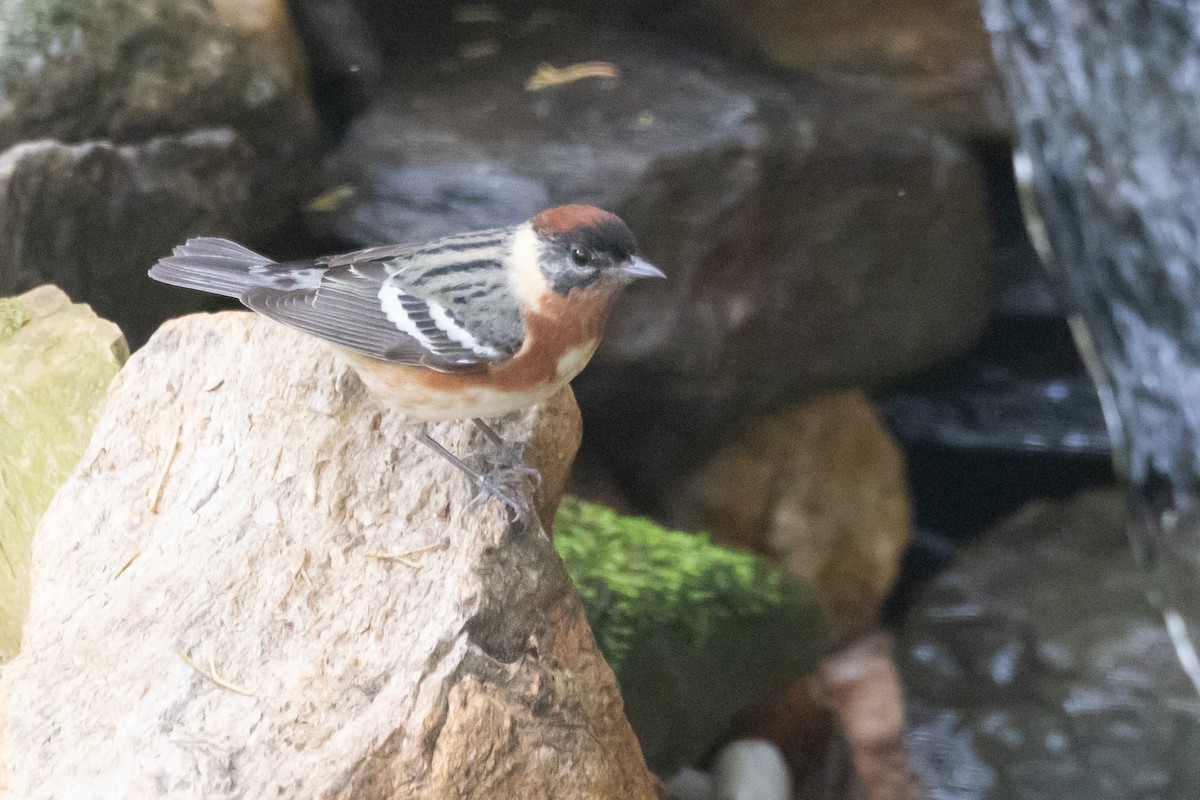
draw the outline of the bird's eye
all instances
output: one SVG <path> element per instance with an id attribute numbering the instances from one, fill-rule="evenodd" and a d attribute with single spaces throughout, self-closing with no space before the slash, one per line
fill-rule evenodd
<path id="1" fill-rule="evenodd" d="M 591 259 L 588 253 L 578 247 L 572 247 L 570 253 L 572 259 L 575 265 L 581 267 L 585 267 L 590 263 Z"/>

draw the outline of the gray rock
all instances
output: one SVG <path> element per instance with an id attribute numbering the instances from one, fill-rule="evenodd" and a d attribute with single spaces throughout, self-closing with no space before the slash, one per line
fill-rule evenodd
<path id="1" fill-rule="evenodd" d="M 1123 800 L 1142 796 L 1182 800 L 1200 795 L 1200 768 L 1192 754 L 1200 740 L 1200 702 L 1178 663 L 1162 621 L 1143 595 L 1144 573 L 1135 567 L 1125 533 L 1124 497 L 1118 491 L 1098 491 L 1064 502 L 1043 502 L 1028 507 L 961 554 L 957 563 L 936 578 L 907 619 L 899 658 L 908 698 L 911 753 L 930 797 L 936 800 Z"/>
<path id="2" fill-rule="evenodd" d="M 212 302 L 200 294 L 160 285 L 145 276 L 149 265 L 189 235 L 207 231 L 248 238 L 274 223 L 282 198 L 266 199 L 255 192 L 260 164 L 245 139 L 227 128 L 156 139 L 135 145 L 115 145 L 104 140 L 69 146 L 50 139 L 24 143 L 0 153 L 0 292 L 18 292 L 51 280 L 75 298 L 85 298 L 100 314 L 120 324 L 132 344 L 142 344 L 163 318 Z"/>
<path id="3" fill-rule="evenodd" d="M 622 707 L 617 684 L 590 634 L 582 606 L 551 543 L 536 527 L 515 535 L 498 500 L 468 512 L 472 488 L 452 466 L 414 441 L 405 419 L 376 404 L 326 344 L 248 313 L 192 316 L 166 324 L 116 378 L 87 451 L 43 518 L 35 542 L 31 601 L 21 653 L 0 672 L 0 761 L 5 789 L 21 798 L 111 797 L 386 797 L 427 798 L 567 797 L 651 799 L 654 787 Z M 496 422 L 504 436 L 529 443 L 529 462 L 560 483 L 579 438 L 579 412 L 567 389 L 546 403 Z M 483 444 L 471 423 L 436 425 L 434 436 L 458 453 Z"/>
<path id="4" fill-rule="evenodd" d="M 53 138 L 69 142 L 100 138 L 123 142 L 143 140 L 151 136 L 226 125 L 241 129 L 256 146 L 271 149 L 291 146 L 311 133 L 311 119 L 300 56 L 281 0 L 240 3 L 228 0 L 0 0 L 0 148 L 26 139 Z"/>
<path id="5" fill-rule="evenodd" d="M 155 286 L 144 277 L 147 267 L 188 235 L 214 234 L 261 241 L 281 221 L 304 189 L 315 153 L 316 124 L 307 95 L 303 64 L 282 0 L 252 2 L 184 0 L 0 0 L 0 148 L 7 148 L 0 157 L 0 294 L 17 292 L 52 281 L 121 326 L 136 348 L 166 316 L 203 307 L 204 299 Z"/>
<path id="6" fill-rule="evenodd" d="M 666 461 L 688 461 L 694 443 L 716 437 L 745 414 L 830 385 L 878 386 L 936 363 L 970 344 L 987 318 L 992 302 L 988 241 L 979 171 L 965 149 L 921 127 L 873 116 L 877 98 L 788 83 L 629 37 L 576 37 L 557 30 L 530 42 L 501 43 L 498 55 L 409 75 L 360 118 L 328 164 L 329 193 L 312 220 L 318 231 L 357 244 L 422 239 L 475 226 L 517 222 L 544 206 L 585 201 L 615 210 L 631 224 L 649 258 L 664 267 L 671 280 L 627 295 L 594 365 L 576 384 L 582 405 L 600 440 L 631 442 L 625 474 L 660 472 Z M 560 66 L 592 59 L 611 62 L 618 78 L 591 77 L 533 92 L 524 87 L 542 62 Z"/>

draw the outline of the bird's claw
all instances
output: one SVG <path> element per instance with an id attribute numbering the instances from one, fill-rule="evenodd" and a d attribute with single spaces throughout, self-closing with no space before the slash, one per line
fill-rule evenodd
<path id="1" fill-rule="evenodd" d="M 524 460 L 525 444 L 520 442 L 510 442 L 495 448 L 489 453 L 478 453 L 470 460 L 471 466 L 477 473 L 490 477 L 497 483 L 521 486 L 527 481 L 531 483 L 535 493 L 541 491 L 542 479 L 538 470 L 527 465 Z"/>
<path id="2" fill-rule="evenodd" d="M 498 498 L 510 511 L 510 522 L 523 524 L 530 516 L 534 493 L 540 491 L 541 477 L 537 470 L 527 466 L 523 461 L 524 447 L 522 443 L 508 443 L 489 453 L 475 453 L 468 461 L 469 467 L 477 477 L 473 481 L 477 493 L 468 503 L 468 511 L 478 507 L 490 497 Z"/>
<path id="3" fill-rule="evenodd" d="M 527 519 L 530 511 L 530 498 L 524 491 L 524 479 L 517 483 L 493 475 L 480 474 L 473 482 L 477 493 L 467 503 L 467 511 L 470 512 L 482 505 L 490 498 L 497 498 L 508 510 L 511 523 L 522 523 Z"/>

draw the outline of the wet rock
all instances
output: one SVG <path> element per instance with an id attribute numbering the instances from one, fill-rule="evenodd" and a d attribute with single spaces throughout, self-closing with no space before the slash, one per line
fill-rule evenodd
<path id="1" fill-rule="evenodd" d="M 404 419 L 379 407 L 325 344 L 249 314 L 229 313 L 173 320 L 133 357 L 115 382 L 88 449 L 42 521 L 34 555 L 31 603 L 22 652 L 0 675 L 4 785 L 13 795 L 28 798 L 129 795 L 475 798 L 515 797 L 652 798 L 653 784 L 623 713 L 617 684 L 593 641 L 577 595 L 549 540 L 536 529 L 514 533 L 498 500 L 467 512 L 471 489 L 453 467 L 415 442 Z M 570 460 L 539 445 L 541 429 L 557 429 L 547 446 L 570 451 L 578 445 L 578 411 L 566 390 L 544 405 L 500 421 L 500 431 L 511 440 L 532 440 L 530 461 L 548 475 Z M 435 425 L 434 434 L 455 452 L 484 444 L 469 423 Z"/>
<path id="2" fill-rule="evenodd" d="M 971 355 L 885 397 L 880 408 L 890 427 L 902 441 L 963 451 L 1107 458 L 1111 450 L 1096 389 L 1079 361 L 1064 321 L 1049 321 L 1040 325 L 998 325 L 988 332 Z"/>
<path id="3" fill-rule="evenodd" d="M 281 0 L 257 0 L 251 3 L 150 0 L 76 3 L 72 0 L 3 0 L 0 10 L 6 23 L 0 38 L 0 148 L 0 272 L 0 292 L 18 292 L 50 280 L 120 325 L 133 345 L 140 345 L 165 316 L 209 306 L 201 296 L 157 287 L 144 276 L 147 267 L 185 237 L 204 233 L 261 241 L 282 221 L 305 186 L 314 154 L 316 127 L 306 91 L 302 61 Z"/>
<path id="4" fill-rule="evenodd" d="M 886 96 L 904 100 L 939 126 L 967 135 L 1009 137 L 1011 125 L 977 3 L 967 0 L 838 0 L 834 2 L 779 2 L 775 0 L 726 0 L 726 14 L 732 26 L 777 64 L 817 74 L 839 88 L 874 87 Z"/>
<path id="5" fill-rule="evenodd" d="M 909 511 L 903 461 L 897 444 L 882 426 L 870 402 L 859 392 L 835 394 L 755 421 L 685 484 L 672 506 L 672 518 L 687 526 L 711 531 L 717 542 L 762 553 L 814 586 L 839 638 L 845 640 L 874 629 L 880 621 L 880 608 L 896 577 L 900 557 L 910 537 Z"/>
<path id="6" fill-rule="evenodd" d="M 1186 754 L 1200 739 L 1200 704 L 1176 657 L 1162 623 L 1142 592 L 1143 573 L 1134 565 L 1125 533 L 1124 499 L 1118 491 L 1084 493 L 1069 501 L 1033 503 L 960 554 L 956 563 L 932 582 L 906 621 L 898 658 L 909 701 L 910 747 L 930 797 L 978 800 L 1054 797 L 1060 800 L 1115 800 L 1143 796 L 1188 798 L 1200 792 L 1200 770 Z"/>
<path id="7" fill-rule="evenodd" d="M 545 205 L 585 201 L 613 209 L 630 223 L 648 256 L 667 270 L 670 280 L 629 294 L 616 313 L 605 346 L 575 386 L 596 442 L 628 442 L 620 451 L 595 453 L 632 485 L 657 483 L 718 440 L 745 415 L 829 385 L 878 386 L 936 363 L 968 346 L 988 317 L 992 298 L 982 186 L 977 166 L 966 150 L 924 128 L 876 117 L 876 97 L 791 84 L 628 36 L 579 38 L 559 32 L 499 45 L 498 56 L 410 74 L 359 119 L 329 163 L 329 192 L 315 205 L 314 230 L 356 244 L 422 239 L 470 227 L 517 222 Z M 595 59 L 613 65 L 587 77 L 534 91 L 524 88 L 543 62 L 559 67 Z"/>
<path id="8" fill-rule="evenodd" d="M 753 556 L 711 545 L 703 536 L 667 530 L 646 519 L 620 516 L 607 509 L 569 498 L 564 500 L 556 524 L 556 545 L 584 598 L 589 620 L 607 660 L 617 674 L 628 715 L 652 770 L 668 777 L 684 766 L 694 764 L 723 740 L 734 717 L 768 697 L 785 684 L 813 670 L 828 646 L 825 619 L 810 587 Z"/>
<path id="9" fill-rule="evenodd" d="M 1096 389 L 1083 364 L 1063 312 L 1052 291 L 1049 278 L 1025 233 L 1010 157 L 1006 149 L 1000 161 L 989 159 L 989 195 L 997 236 L 999 308 L 995 317 L 969 353 L 923 375 L 902 383 L 878 397 L 877 404 L 887 426 L 904 448 L 917 524 L 927 532 L 911 555 L 926 568 L 942 562 L 940 537 L 971 538 L 1035 498 L 1066 497 L 1081 490 L 1112 484 L 1110 442 Z"/>
<path id="10" fill-rule="evenodd" d="M 0 547 L 7 573 L 0 583 L 0 663 L 16 656 L 28 602 L 31 541 L 37 524 L 60 484 L 67 478 L 86 445 L 110 381 L 127 358 L 128 349 L 118 327 L 96 316 L 88 306 L 74 305 L 58 287 L 42 286 L 21 296 L 0 299 L 0 443 Z"/>

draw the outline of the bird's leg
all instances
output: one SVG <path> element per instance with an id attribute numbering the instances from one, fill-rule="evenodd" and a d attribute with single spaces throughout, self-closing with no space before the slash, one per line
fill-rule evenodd
<path id="1" fill-rule="evenodd" d="M 481 418 L 476 417 L 471 420 L 494 445 L 499 448 L 504 446 L 505 442 L 499 434 Z"/>
<path id="2" fill-rule="evenodd" d="M 482 458 L 489 470 L 505 477 L 523 479 L 528 478 L 532 480 L 536 492 L 541 490 L 541 475 L 536 469 L 527 465 L 524 458 L 525 446 L 523 442 L 507 442 L 489 425 L 482 418 L 473 418 L 472 421 L 476 426 L 493 445 L 495 449 L 495 456 Z"/>
<path id="3" fill-rule="evenodd" d="M 520 496 L 509 491 L 513 485 L 491 475 L 485 475 L 469 466 L 431 437 L 426 423 L 420 423 L 416 439 L 462 471 L 469 479 L 478 492 L 468 503 L 468 510 L 475 508 L 490 496 L 494 496 L 511 509 L 518 520 L 523 519 L 527 512 L 526 504 Z"/>

